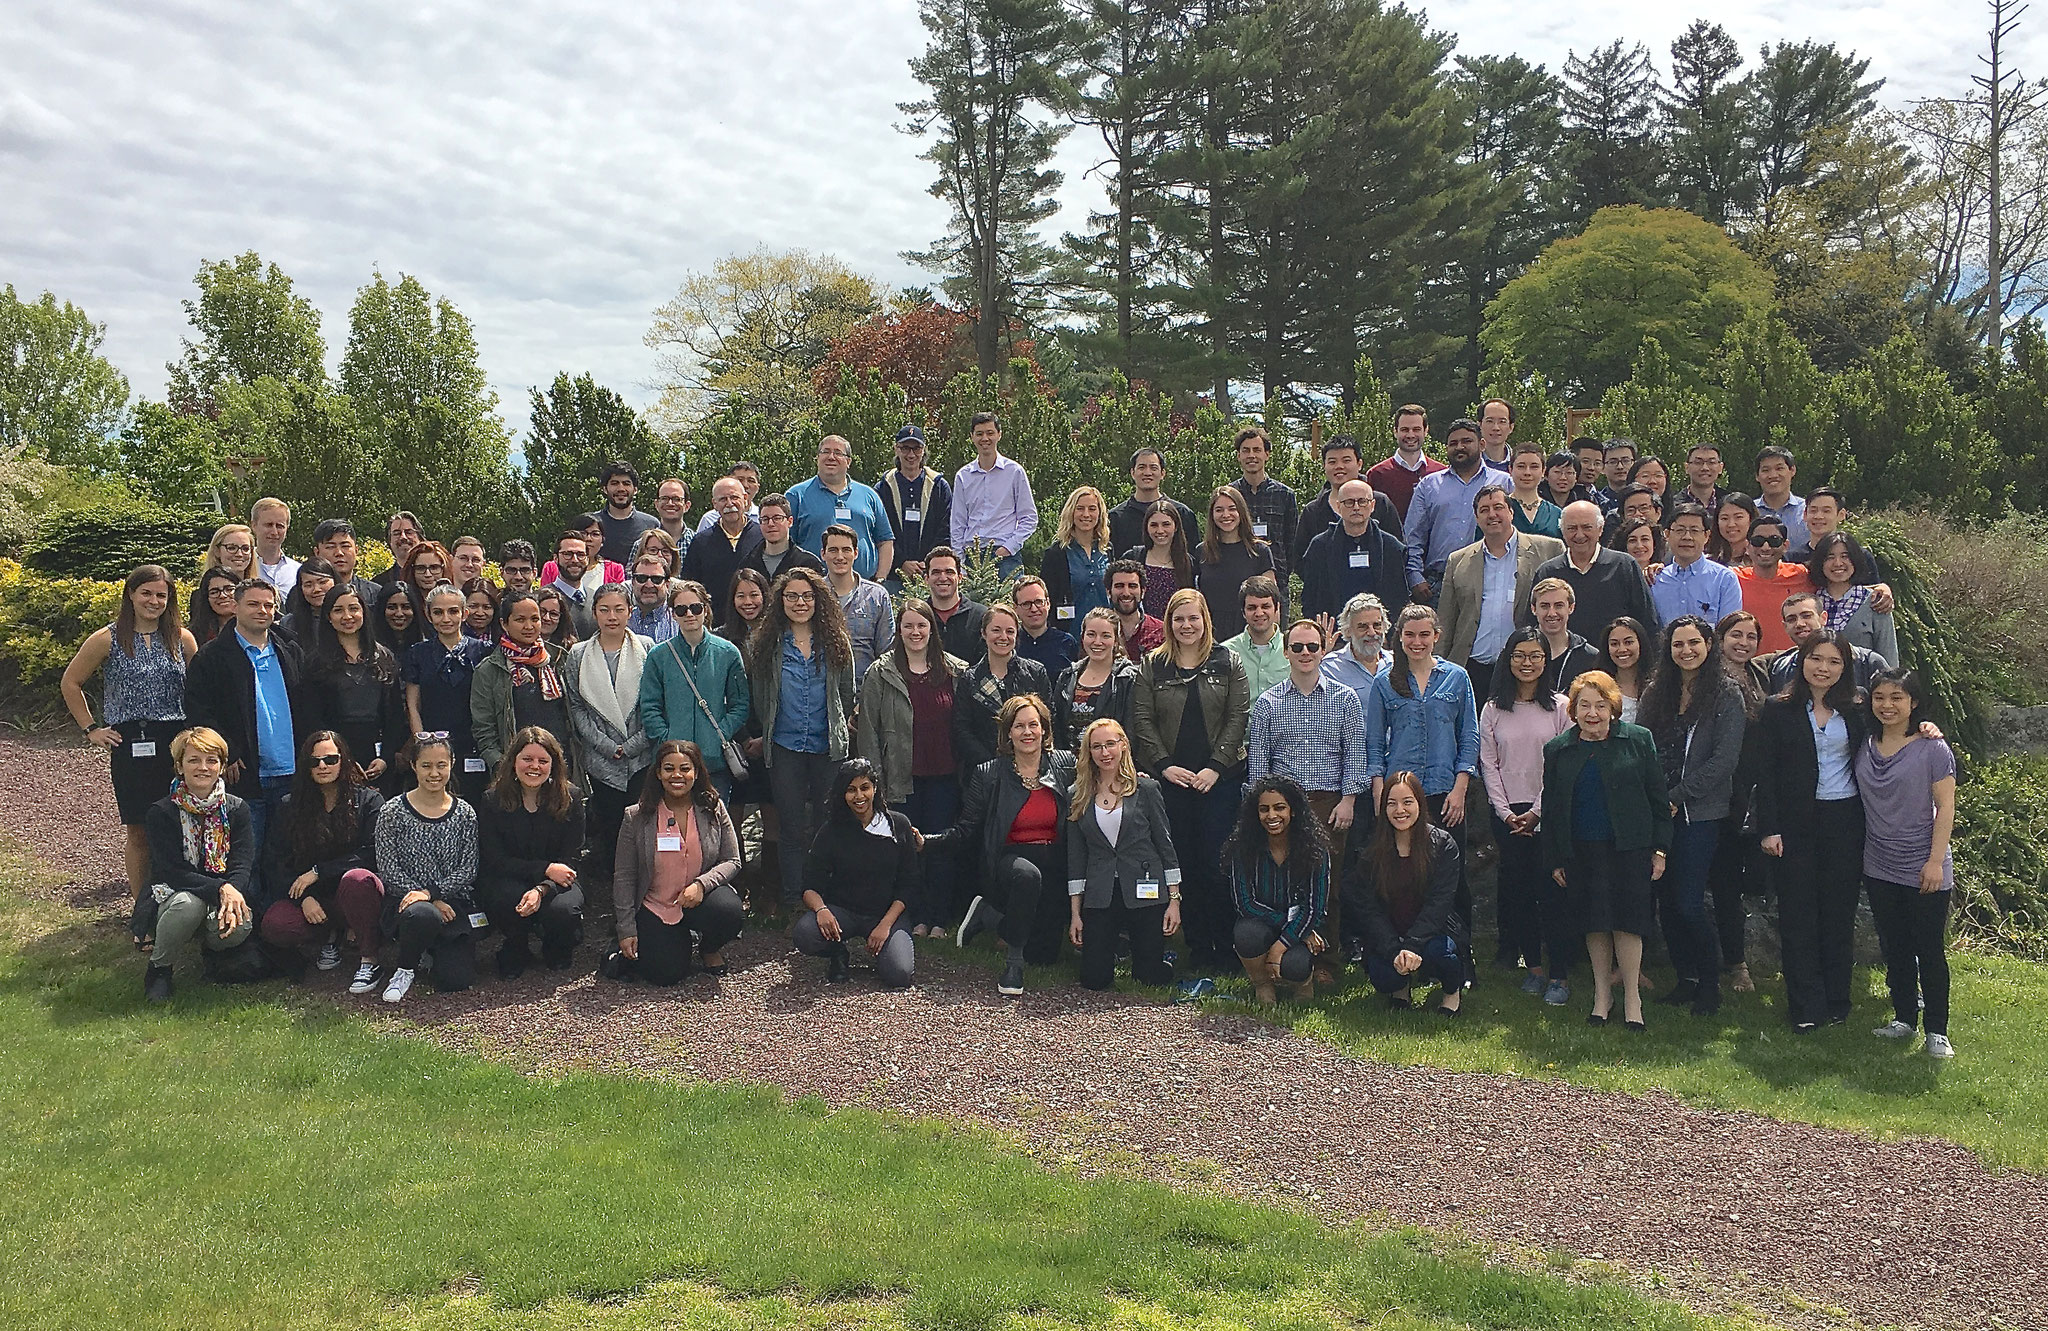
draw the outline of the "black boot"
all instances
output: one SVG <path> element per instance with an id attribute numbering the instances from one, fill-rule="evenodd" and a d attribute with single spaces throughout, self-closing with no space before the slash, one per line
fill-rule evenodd
<path id="1" fill-rule="evenodd" d="M 1690 1009 L 1692 1015 L 1704 1017 L 1717 1014 L 1721 1004 L 1720 988 L 1717 980 L 1710 984 L 1704 983 L 1699 986 Z"/>
<path id="2" fill-rule="evenodd" d="M 1676 983 L 1671 991 L 1657 999 L 1659 1003 L 1667 1005 L 1684 1005 L 1691 1004 L 1697 996 L 1699 988 L 1697 980 L 1682 978 Z"/>
<path id="3" fill-rule="evenodd" d="M 155 1003 L 165 1003 L 170 1001 L 173 995 L 173 967 L 169 965 L 158 965 L 152 962 L 147 965 L 143 992 L 145 1001 Z"/>
<path id="4" fill-rule="evenodd" d="M 848 982 L 850 977 L 849 954 L 847 947 L 842 943 L 833 948 L 828 955 L 828 967 L 827 982 L 834 984 L 842 984 Z"/>
<path id="5" fill-rule="evenodd" d="M 507 980 L 513 980 L 523 976 L 532 959 L 527 943 L 523 939 L 515 942 L 509 941 L 502 945 L 496 956 L 496 968 L 500 977 Z"/>

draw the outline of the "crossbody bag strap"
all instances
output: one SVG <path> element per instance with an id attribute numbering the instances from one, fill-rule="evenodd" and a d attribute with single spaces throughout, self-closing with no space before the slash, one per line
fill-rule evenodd
<path id="1" fill-rule="evenodd" d="M 695 682 L 672 637 L 666 641 L 668 647 L 686 681 L 689 685 L 707 719 L 712 725 L 715 733 L 719 734 L 722 742 L 724 737 L 716 718 L 711 712 L 705 699 Z"/>

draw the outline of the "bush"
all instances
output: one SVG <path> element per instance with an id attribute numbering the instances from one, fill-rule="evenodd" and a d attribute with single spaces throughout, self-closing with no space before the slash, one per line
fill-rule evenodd
<path id="1" fill-rule="evenodd" d="M 37 576 L 15 561 L 0 558 L 0 673 L 8 677 L 0 682 L 20 688 L 51 692 L 85 636 L 113 620 L 120 600 L 121 582 L 76 578 L 49 578 Z"/>
<path id="2" fill-rule="evenodd" d="M 1963 685 L 1984 696 L 2019 705 L 2048 703 L 2048 515 L 2011 512 L 1989 524 L 1965 525 L 1941 515 L 1923 511 L 1892 513 L 1906 539 L 1931 565 L 1930 589 L 1941 604 L 1957 643 Z"/>
<path id="3" fill-rule="evenodd" d="M 37 572 L 57 577 L 122 581 L 138 564 L 159 563 L 174 571 L 190 567 L 193 548 L 203 550 L 224 518 L 219 513 L 166 509 L 143 503 L 98 505 L 48 512 L 38 522 L 22 562 Z"/>
<path id="4" fill-rule="evenodd" d="M 1962 935 L 2039 960 L 2048 958 L 2048 756 L 2008 755 L 1972 768 L 1959 784 L 1957 818 L 1953 844 L 1956 866 L 1955 920 Z"/>
<path id="5" fill-rule="evenodd" d="M 1894 614 L 1902 665 L 1915 670 L 1929 691 L 1932 714 L 1958 748 L 1978 757 L 1985 753 L 1989 726 L 1988 705 L 1995 693 L 1985 676 L 1995 676 L 2008 667 L 1988 643 L 1959 632 L 1950 616 L 1951 605 L 1937 584 L 1942 571 L 1923 546 L 1907 537 L 1898 514 L 1884 512 L 1854 521 L 1853 530 L 1882 568 L 1896 599 Z"/>

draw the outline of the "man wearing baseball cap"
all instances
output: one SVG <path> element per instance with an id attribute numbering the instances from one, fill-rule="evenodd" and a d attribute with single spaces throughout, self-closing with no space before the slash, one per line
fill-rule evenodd
<path id="1" fill-rule="evenodd" d="M 922 577 L 926 552 L 935 545 L 946 545 L 950 537 L 952 490 L 945 478 L 925 466 L 926 440 L 921 428 L 913 424 L 900 428 L 895 441 L 896 465 L 875 484 L 894 532 L 896 560 L 886 584 L 893 590 L 900 589 L 902 577 Z"/>

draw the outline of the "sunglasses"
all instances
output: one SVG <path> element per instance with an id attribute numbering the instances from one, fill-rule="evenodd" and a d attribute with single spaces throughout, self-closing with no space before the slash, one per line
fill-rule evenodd
<path id="1" fill-rule="evenodd" d="M 1296 654 L 1307 654 L 1322 650 L 1322 644 L 1318 642 L 1299 642 L 1288 644 L 1287 648 L 1288 652 Z"/>
<path id="2" fill-rule="evenodd" d="M 650 585 L 663 583 L 667 581 L 666 575 L 662 574 L 645 575 L 634 574 L 633 579 L 636 584 Z"/>
<path id="3" fill-rule="evenodd" d="M 341 761 L 340 754 L 314 755 L 310 760 L 313 767 L 324 768 L 332 766 L 338 766 Z"/>
<path id="4" fill-rule="evenodd" d="M 704 614 L 706 607 L 701 603 L 679 603 L 672 607 L 673 613 L 679 616 L 694 616 Z"/>
<path id="5" fill-rule="evenodd" d="M 1748 539 L 1750 545 L 1768 548 L 1778 548 L 1787 544 L 1787 538 L 1782 535 L 1769 536 L 1765 535 L 1751 535 Z"/>
<path id="6" fill-rule="evenodd" d="M 425 731 L 415 733 L 415 740 L 420 742 L 435 741 L 445 741 L 451 738 L 448 731 Z"/>

